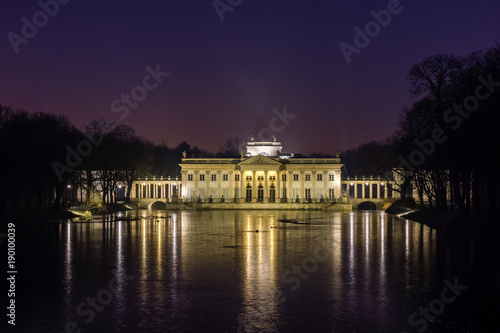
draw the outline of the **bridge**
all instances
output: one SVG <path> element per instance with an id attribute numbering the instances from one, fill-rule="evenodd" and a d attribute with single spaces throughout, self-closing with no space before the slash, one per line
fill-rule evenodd
<path id="1" fill-rule="evenodd" d="M 365 198 L 357 199 L 350 198 L 348 202 L 352 204 L 352 209 L 355 210 L 383 210 L 387 209 L 390 204 L 391 204 L 398 199 L 394 198 L 374 199 L 373 198 L 369 199 Z"/>

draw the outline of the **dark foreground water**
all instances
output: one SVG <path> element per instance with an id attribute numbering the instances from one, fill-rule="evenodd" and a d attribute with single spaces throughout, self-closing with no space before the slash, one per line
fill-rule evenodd
<path id="1" fill-rule="evenodd" d="M 16 332 L 122 332 L 438 332 L 490 332 L 486 323 L 496 323 L 495 314 L 499 314 L 499 257 L 486 246 L 448 238 L 425 226 L 377 211 L 348 213 L 287 211 L 139 211 L 117 214 L 91 223 L 74 221 L 51 222 L 17 226 L 18 269 L 16 291 Z M 278 222 L 282 218 L 294 219 L 305 224 Z M 140 220 L 116 221 L 126 216 Z"/>

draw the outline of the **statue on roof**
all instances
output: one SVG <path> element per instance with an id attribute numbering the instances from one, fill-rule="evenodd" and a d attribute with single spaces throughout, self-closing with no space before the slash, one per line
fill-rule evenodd
<path id="1" fill-rule="evenodd" d="M 277 135 L 273 135 L 273 141 L 276 142 L 278 141 L 277 137 L 275 136 Z"/>
<path id="2" fill-rule="evenodd" d="M 250 141 L 253 142 L 254 141 L 254 137 L 252 134 L 250 137 Z"/>
<path id="3" fill-rule="evenodd" d="M 183 158 L 186 158 L 186 151 L 185 149 L 182 153 Z"/>

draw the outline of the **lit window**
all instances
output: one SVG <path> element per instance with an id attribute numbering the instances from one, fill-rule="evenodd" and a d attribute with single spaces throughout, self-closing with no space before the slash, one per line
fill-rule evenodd
<path id="1" fill-rule="evenodd" d="M 223 179 L 221 180 L 225 181 L 228 181 L 228 175 L 227 174 L 223 174 Z"/>
<path id="2" fill-rule="evenodd" d="M 334 174 L 329 174 L 329 181 L 334 181 Z"/>
<path id="3" fill-rule="evenodd" d="M 294 174 L 293 176 L 293 180 L 296 181 L 300 180 L 299 179 L 299 175 L 298 174 Z"/>
<path id="4" fill-rule="evenodd" d="M 188 179 L 186 180 L 190 181 L 193 181 L 193 174 L 188 174 Z"/>
<path id="5" fill-rule="evenodd" d="M 217 179 L 217 175 L 215 174 L 211 174 L 211 179 L 212 181 L 216 181 Z"/>
<path id="6" fill-rule="evenodd" d="M 323 180 L 322 177 L 324 175 L 320 174 L 317 174 L 317 181 L 322 181 Z"/>
<path id="7" fill-rule="evenodd" d="M 199 180 L 202 181 L 206 180 L 205 179 L 205 174 L 200 174 L 199 176 Z"/>
<path id="8" fill-rule="evenodd" d="M 306 174 L 305 177 L 305 181 L 310 181 L 310 177 L 311 179 L 310 174 Z"/>

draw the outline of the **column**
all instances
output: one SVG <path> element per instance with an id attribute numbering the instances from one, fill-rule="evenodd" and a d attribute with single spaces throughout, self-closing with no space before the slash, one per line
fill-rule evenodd
<path id="1" fill-rule="evenodd" d="M 299 180 L 300 184 L 299 201 L 302 202 L 303 202 L 304 194 L 304 172 L 302 169 L 300 172 Z"/>
<path id="2" fill-rule="evenodd" d="M 287 179 L 288 185 L 287 194 L 288 200 L 286 201 L 293 203 L 294 201 L 292 187 L 293 174 L 292 171 L 288 171 Z"/>
<path id="3" fill-rule="evenodd" d="M 210 190 L 211 174 L 210 172 L 206 172 L 205 175 L 205 197 L 207 202 L 209 201 L 210 195 Z"/>
<path id="4" fill-rule="evenodd" d="M 240 194 L 239 192 L 240 198 L 239 202 L 245 202 L 246 191 L 246 187 L 244 185 L 244 177 L 245 175 L 243 170 L 241 168 L 240 173 Z"/>
<path id="5" fill-rule="evenodd" d="M 279 170 L 280 169 L 276 170 L 277 180 L 276 178 L 275 193 L 275 202 L 281 202 L 282 193 L 281 184 L 281 175 Z"/>
<path id="6" fill-rule="evenodd" d="M 323 176 L 323 197 L 324 201 L 327 201 L 328 197 L 328 171 L 324 171 L 322 172 Z"/>
<path id="7" fill-rule="evenodd" d="M 231 202 L 234 201 L 235 185 L 234 177 L 234 173 L 233 171 L 229 171 L 228 175 L 229 179 L 229 183 L 228 196 L 226 199 L 227 202 Z"/>
<path id="8" fill-rule="evenodd" d="M 268 170 L 264 171 L 264 198 L 263 196 L 264 201 L 262 202 L 267 203 L 268 203 L 269 197 L 269 192 L 268 194 L 269 189 L 268 182 Z"/>
<path id="9" fill-rule="evenodd" d="M 254 171 L 252 171 L 252 202 L 256 202 L 257 200 L 257 195 L 256 178 L 256 172 Z"/>
<path id="10" fill-rule="evenodd" d="M 218 171 L 217 172 L 217 189 L 216 194 L 217 192 L 217 198 L 214 198 L 214 202 L 220 202 L 220 201 L 222 194 L 222 174 L 220 170 Z M 227 199 L 226 197 L 225 199 Z"/>
<path id="11" fill-rule="evenodd" d="M 311 195 L 311 199 L 316 201 L 317 200 L 320 198 L 316 198 L 316 187 L 317 177 L 317 173 L 318 172 L 314 171 L 312 173 L 312 182 Z"/>
<path id="12" fill-rule="evenodd" d="M 181 173 L 181 181 L 182 189 L 180 192 L 180 196 L 179 196 L 183 201 L 187 196 L 186 190 L 187 188 L 187 171 L 185 170 L 184 169 Z"/>
<path id="13" fill-rule="evenodd" d="M 194 180 L 193 178 L 194 183 L 193 194 L 193 198 L 190 200 L 196 202 L 199 194 L 198 193 L 198 187 L 199 175 L 199 171 L 194 171 L 194 176 L 193 174 Z"/>

